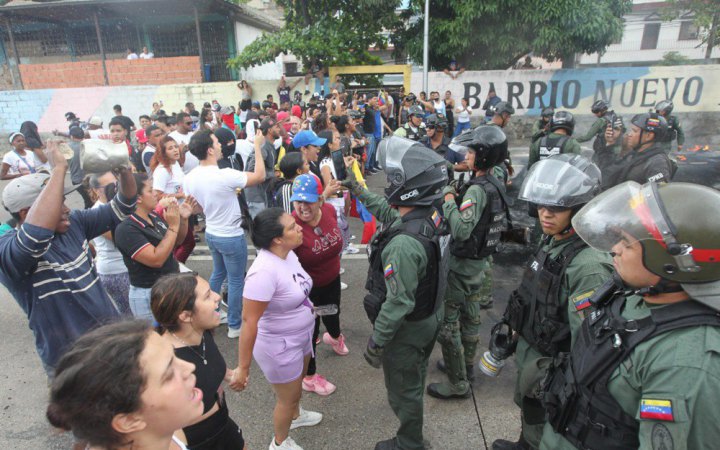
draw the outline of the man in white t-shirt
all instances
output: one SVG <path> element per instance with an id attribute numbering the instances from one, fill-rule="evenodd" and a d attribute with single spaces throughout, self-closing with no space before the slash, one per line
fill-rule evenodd
<path id="1" fill-rule="evenodd" d="M 128 48 L 127 51 L 127 60 L 135 60 L 139 59 L 138 55 L 137 54 L 133 48 Z"/>
<path id="2" fill-rule="evenodd" d="M 218 159 L 223 157 L 219 141 L 210 130 L 203 130 L 194 134 L 188 146 L 190 151 L 199 161 L 198 167 L 186 175 L 183 181 L 184 194 L 193 196 L 202 208 L 206 219 L 206 230 L 205 237 L 213 258 L 213 271 L 209 280 L 211 289 L 218 294 L 226 277 L 228 281 L 228 338 L 239 338 L 242 312 L 242 300 L 245 270 L 247 263 L 247 246 L 242 225 L 243 218 L 236 190 L 260 184 L 265 178 L 265 168 L 263 164 L 257 164 L 253 172 L 242 172 L 230 168 L 220 169 L 217 164 Z M 261 149 L 264 139 L 260 136 L 255 139 L 254 149 L 256 159 L 262 159 Z"/>
<path id="3" fill-rule="evenodd" d="M 192 130 L 193 122 L 191 117 L 187 112 L 182 112 L 176 115 L 176 130 L 168 134 L 168 136 L 174 139 L 180 146 L 185 155 L 185 161 L 183 168 L 184 173 L 188 173 L 199 165 L 199 161 L 188 149 L 188 145 L 194 133 Z"/>
<path id="4" fill-rule="evenodd" d="M 149 52 L 147 47 L 143 47 L 142 49 L 142 53 L 139 56 L 140 59 L 150 59 L 154 58 L 154 53 L 150 52 Z"/>

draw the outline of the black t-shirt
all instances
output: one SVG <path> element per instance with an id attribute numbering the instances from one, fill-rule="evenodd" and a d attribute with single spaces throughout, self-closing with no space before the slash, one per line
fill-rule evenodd
<path id="1" fill-rule="evenodd" d="M 225 360 L 217 347 L 212 335 L 208 330 L 203 333 L 203 342 L 197 346 L 188 346 L 174 349 L 177 357 L 185 361 L 195 364 L 196 387 L 200 389 L 203 393 L 203 414 L 207 413 L 219 399 L 218 391 L 225 376 L 227 368 Z M 205 364 L 201 355 L 203 355 L 203 343 L 204 347 Z"/>
<path id="2" fill-rule="evenodd" d="M 367 105 L 365 109 L 365 114 L 363 118 L 363 132 L 366 134 L 373 134 L 375 130 L 375 110 Z"/>
<path id="3" fill-rule="evenodd" d="M 151 213 L 150 216 L 152 223 L 150 224 L 136 214 L 131 215 L 117 226 L 114 233 L 114 239 L 118 250 L 122 253 L 124 262 L 129 271 L 130 285 L 141 288 L 150 288 L 162 275 L 179 272 L 179 265 L 172 252 L 168 257 L 161 268 L 153 268 L 140 263 L 133 258 L 149 244 L 157 247 L 165 235 L 168 227 L 167 223 L 159 217 Z"/>
<path id="4" fill-rule="evenodd" d="M 128 131 L 132 129 L 135 125 L 133 121 L 128 117 L 123 115 L 115 116 L 118 120 L 122 121 L 125 127 Z"/>

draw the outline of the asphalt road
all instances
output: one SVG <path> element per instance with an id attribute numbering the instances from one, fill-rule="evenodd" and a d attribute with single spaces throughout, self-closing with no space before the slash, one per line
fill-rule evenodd
<path id="1" fill-rule="evenodd" d="M 350 286 L 343 293 L 341 323 L 351 353 L 344 357 L 336 356 L 329 347 L 321 344 L 317 351 L 319 372 L 339 387 L 329 398 L 305 393 L 302 402 L 303 408 L 323 412 L 323 422 L 316 427 L 294 430 L 290 435 L 306 450 L 340 450 L 373 449 L 376 442 L 394 436 L 398 423 L 387 403 L 382 373 L 368 365 L 362 357 L 362 351 L 371 333 L 371 326 L 366 317 L 362 305 L 367 265 L 366 256 L 362 253 L 343 258 L 342 264 L 346 271 L 342 280 Z M 71 436 L 54 432 L 44 418 L 48 392 L 46 379 L 33 345 L 33 337 L 24 314 L 4 288 L 0 288 L 0 326 L 3 336 L 0 346 L 0 360 L 5 361 L 0 376 L 0 449 L 68 449 L 72 444 Z M 472 399 L 444 401 L 425 396 L 425 437 L 435 449 L 483 449 L 483 439 Z M 514 363 L 510 360 L 498 378 L 492 379 L 479 374 L 474 384 L 475 399 L 488 445 L 496 438 L 516 439 L 519 432 L 519 411 L 512 401 L 515 370 Z M 254 362 L 248 388 L 242 393 L 229 392 L 228 397 L 231 415 L 242 428 L 250 449 L 266 449 L 273 435 L 272 426 L 273 392 Z M 490 329 L 504 311 L 508 295 L 519 281 L 522 263 L 527 257 L 527 251 L 517 246 L 509 246 L 495 260 L 494 308 L 483 313 L 482 342 L 479 348 L 480 353 L 485 350 Z M 187 265 L 208 279 L 212 268 L 206 244 L 202 241 Z M 216 340 L 230 367 L 237 362 L 237 340 L 228 340 L 224 324 L 216 331 Z M 430 360 L 428 382 L 441 381 L 444 376 L 434 365 L 442 355 L 437 345 Z M 525 205 L 518 202 L 514 208 L 515 222 L 528 223 Z M 371 188 L 380 193 L 385 181 L 382 173 L 369 178 Z M 523 148 L 513 152 L 516 166 L 521 167 L 527 151 Z M 351 225 L 354 236 L 361 237 L 361 222 L 352 218 Z M 78 194 L 71 194 L 67 201 L 72 208 L 82 204 Z M 0 220 L 7 220 L 7 214 L 0 209 Z"/>

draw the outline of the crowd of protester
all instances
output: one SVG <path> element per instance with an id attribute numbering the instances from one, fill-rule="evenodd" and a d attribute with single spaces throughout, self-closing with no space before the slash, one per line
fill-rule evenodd
<path id="1" fill-rule="evenodd" d="M 368 243 L 376 229 L 375 218 L 340 182 L 351 178 L 362 183 L 380 170 L 376 156 L 379 143 L 392 134 L 420 142 L 445 158 L 457 176 L 470 170 L 450 139 L 470 130 L 471 119 L 482 119 L 463 97 L 457 104 L 450 93 L 426 92 L 348 91 L 340 79 L 333 80 L 328 94 L 296 91 L 283 77 L 277 88 L 279 105 L 271 94 L 257 102 L 249 82 L 240 81 L 238 108 L 212 99 L 199 110 L 189 101 L 183 111 L 167 112 L 161 102 L 153 104 L 151 113 L 138 117 L 138 126 L 116 105 L 107 129 L 97 115 L 82 123 L 72 111 L 65 115 L 68 127 L 53 134 L 66 138 L 73 155 L 66 159 L 56 140 L 43 142 L 34 123 L 26 122 L 7 138 L 13 149 L 4 155 L 0 178 L 10 182 L 3 192 L 3 203 L 13 217 L 14 239 L 0 239 L 1 280 L 28 315 L 40 357 L 53 384 L 47 418 L 56 426 L 70 430 L 93 447 L 112 448 L 121 442 L 160 443 L 156 448 L 244 448 L 244 437 L 228 412 L 222 381 L 237 390 L 245 389 L 253 356 L 276 395 L 272 449 L 300 449 L 288 434 L 291 429 L 318 424 L 323 415 L 300 407 L 302 390 L 326 397 L 338 388 L 324 376 L 332 373 L 332 365 L 317 361 L 315 347 L 322 341 L 341 357 L 349 353 L 341 327 L 342 255 L 357 253 L 348 223 L 355 216 L 363 222 L 362 244 Z M 529 166 L 552 153 L 576 152 L 572 114 L 545 110 L 536 127 Z M 102 173 L 84 174 L 81 164 L 83 140 L 98 139 L 127 146 L 127 165 Z M 606 149 L 619 159 L 624 125 L 607 105 L 596 110 L 592 111 L 605 123 L 588 135 L 602 141 L 595 150 L 600 157 Z M 210 331 L 227 322 L 227 338 L 239 338 L 239 365 L 230 371 Z M 201 239 L 206 242 L 214 264 L 208 281 L 196 276 L 184 265 Z M 508 123 L 515 110 L 491 91 L 484 105 L 485 120 L 502 128 Z M 65 174 L 69 170 L 73 188 L 83 197 L 85 210 L 70 211 L 65 204 Z M 139 429 L 127 417 L 142 414 L 147 426 Z M 94 417 L 124 417 L 119 424 L 101 423 Z M 249 236 L 258 254 L 248 268 Z M 104 354 L 118 354 L 110 363 L 97 364 Z M 90 330 L 123 317 L 137 319 Z M 188 402 L 168 401 L 168 391 Z M 512 161 L 506 161 L 505 176 L 512 175 Z M 111 395 L 101 402 L 97 393 L 108 390 Z M 153 401 L 155 412 L 143 407 Z"/>

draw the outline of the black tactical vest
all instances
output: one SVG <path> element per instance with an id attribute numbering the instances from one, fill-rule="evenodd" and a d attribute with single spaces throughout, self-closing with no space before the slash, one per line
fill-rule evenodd
<path id="1" fill-rule="evenodd" d="M 671 142 L 677 139 L 677 132 L 678 122 L 677 117 L 673 116 L 669 116 L 667 120 L 668 127 L 667 131 L 663 137 L 657 140 L 660 142 Z"/>
<path id="2" fill-rule="evenodd" d="M 701 326 L 720 326 L 720 317 L 715 310 L 695 301 L 687 301 L 651 309 L 651 316 L 638 320 L 629 320 L 622 317 L 621 313 L 627 298 L 620 292 L 614 294 L 604 306 L 595 311 L 584 321 L 570 354 L 565 353 L 556 359 L 545 381 L 543 404 L 548 414 L 548 423 L 575 446 L 581 449 L 626 450 L 639 448 L 639 424 L 634 416 L 626 414 L 608 390 L 608 381 L 617 367 L 630 356 L 637 345 L 663 333 L 676 329 Z"/>
<path id="3" fill-rule="evenodd" d="M 403 127 L 406 133 L 406 138 L 416 141 L 420 141 L 426 134 L 425 128 L 419 127 L 418 126 L 417 131 L 413 131 L 413 130 L 407 122 Z"/>
<path id="4" fill-rule="evenodd" d="M 415 308 L 405 319 L 409 321 L 417 321 L 427 318 L 435 312 L 442 303 L 447 282 L 448 260 L 446 248 L 448 240 L 446 228 L 444 220 L 438 211 L 433 208 L 419 208 L 401 217 L 401 225 L 379 232 L 375 237 L 369 247 L 369 266 L 367 279 L 365 287 L 368 292 L 364 299 L 364 307 L 370 321 L 374 323 L 386 298 L 386 287 L 384 269 L 382 259 L 382 252 L 393 238 L 401 234 L 411 236 L 421 243 L 426 253 L 428 261 L 424 278 L 420 280 L 415 291 Z"/>
<path id="5" fill-rule="evenodd" d="M 506 196 L 504 185 L 492 175 L 483 175 L 469 180 L 460 190 L 456 198 L 459 207 L 467 190 L 474 185 L 480 186 L 486 194 L 487 204 L 479 220 L 468 239 L 464 241 L 451 240 L 450 248 L 451 254 L 459 258 L 476 259 L 482 259 L 495 253 L 503 231 L 507 230 L 508 226 L 507 219 L 509 215 L 508 208 L 509 201 Z"/>
<path id="6" fill-rule="evenodd" d="M 563 148 L 565 144 L 569 139 L 570 137 L 564 135 L 558 138 L 552 138 L 549 136 L 545 136 L 541 139 L 539 149 L 539 161 L 549 157 L 564 153 Z"/>
<path id="7" fill-rule="evenodd" d="M 549 253 L 540 248 L 527 265 L 519 288 L 512 293 L 505 314 L 505 319 L 512 329 L 516 331 L 535 349 L 545 356 L 553 356 L 570 349 L 570 329 L 567 311 L 567 300 L 559 298 L 560 289 L 567 268 L 575 256 L 587 246 L 578 235 L 567 238 L 571 241 L 563 248 L 555 258 L 551 258 Z"/>

